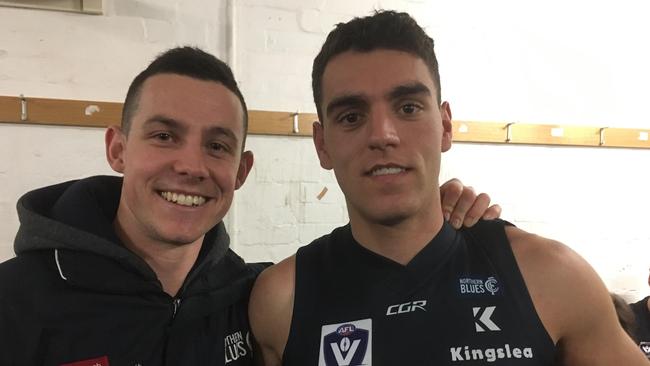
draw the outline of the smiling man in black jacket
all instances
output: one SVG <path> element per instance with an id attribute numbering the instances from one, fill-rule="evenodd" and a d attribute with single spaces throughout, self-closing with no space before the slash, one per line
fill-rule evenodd
<path id="1" fill-rule="evenodd" d="M 198 49 L 186 47 L 171 50 L 159 57 L 133 81 L 125 102 L 122 127 L 108 127 L 106 134 L 106 152 L 110 166 L 124 177 L 94 177 L 44 188 L 26 194 L 17 202 L 21 225 L 14 244 L 17 257 L 0 266 L 0 364 L 5 365 L 138 365 L 205 365 L 212 364 L 245 365 L 251 363 L 252 357 L 248 339 L 249 330 L 246 309 L 250 288 L 258 272 L 230 250 L 228 236 L 221 221 L 231 204 L 234 192 L 243 184 L 253 163 L 253 153 L 244 150 L 247 115 L 245 103 L 228 65 Z"/>
<path id="2" fill-rule="evenodd" d="M 252 365 L 247 307 L 250 288 L 262 266 L 245 264 L 229 247 L 229 238 L 221 221 L 232 203 L 234 191 L 243 184 L 253 164 L 253 154 L 244 150 L 247 127 L 247 108 L 231 71 L 225 63 L 198 49 L 184 47 L 170 50 L 160 56 L 133 80 L 126 98 L 121 127 L 108 127 L 106 134 L 106 154 L 110 166 L 124 177 L 98 176 L 43 188 L 27 193 L 17 203 L 21 225 L 15 241 L 16 257 L 0 265 L 0 365 L 101 365 Z M 447 188 L 446 200 L 459 217 L 484 211 L 489 201 L 452 181 Z"/>

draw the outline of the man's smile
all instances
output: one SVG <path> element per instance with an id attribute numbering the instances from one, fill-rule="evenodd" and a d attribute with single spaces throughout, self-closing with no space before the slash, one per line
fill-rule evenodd
<path id="1" fill-rule="evenodd" d="M 179 205 L 186 206 L 197 207 L 203 205 L 209 198 L 204 197 L 199 195 L 186 194 L 168 191 L 161 191 L 159 193 L 161 197 L 170 202 L 175 203 Z"/>

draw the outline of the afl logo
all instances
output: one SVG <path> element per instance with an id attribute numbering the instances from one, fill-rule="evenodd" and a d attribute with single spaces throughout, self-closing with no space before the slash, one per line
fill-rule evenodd
<path id="1" fill-rule="evenodd" d="M 343 324 L 345 325 L 341 325 L 337 330 L 336 333 L 341 336 L 348 336 L 354 333 L 356 329 L 356 327 L 352 324 Z"/>
<path id="2" fill-rule="evenodd" d="M 334 324 L 323 325 L 321 329 L 321 339 L 318 366 L 349 366 L 372 365 L 372 319 L 366 319 L 350 321 Z"/>
<path id="3" fill-rule="evenodd" d="M 495 293 L 499 291 L 498 281 L 493 277 L 489 277 L 485 282 L 484 285 L 487 291 L 489 292 L 493 295 L 495 295 Z"/>

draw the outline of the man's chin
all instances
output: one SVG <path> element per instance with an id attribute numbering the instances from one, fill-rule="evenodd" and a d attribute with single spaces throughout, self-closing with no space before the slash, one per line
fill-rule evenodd
<path id="1" fill-rule="evenodd" d="M 400 224 L 406 220 L 412 215 L 408 214 L 410 213 L 387 210 L 384 212 L 376 212 L 370 215 L 371 221 L 378 225 L 387 226 L 395 226 Z"/>
<path id="2" fill-rule="evenodd" d="M 179 247 L 192 244 L 203 238 L 203 235 L 192 234 L 186 233 L 181 234 L 177 233 L 167 233 L 158 236 L 160 241 L 172 246 L 177 246 Z"/>

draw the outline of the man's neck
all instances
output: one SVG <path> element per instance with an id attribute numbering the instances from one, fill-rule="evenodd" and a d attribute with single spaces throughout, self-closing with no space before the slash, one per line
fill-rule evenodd
<path id="1" fill-rule="evenodd" d="M 359 244 L 372 251 L 403 265 L 408 264 L 438 233 L 441 229 L 443 224 L 443 218 L 441 210 L 440 213 L 426 217 L 413 218 L 405 220 L 395 225 L 384 225 L 377 223 L 372 223 L 362 218 L 355 215 L 350 215 L 350 223 L 353 236 Z"/>
<path id="2" fill-rule="evenodd" d="M 131 250 L 143 259 L 152 268 L 166 293 L 173 297 L 177 295 L 190 270 L 194 266 L 201 248 L 202 243 L 202 239 L 193 243 L 180 246 L 167 246 L 158 244 L 153 246 L 147 245 L 140 245 L 124 244 Z"/>
<path id="3" fill-rule="evenodd" d="M 151 240 L 149 238 L 129 235 L 119 223 L 116 219 L 113 225 L 117 235 L 125 246 L 145 261 L 155 273 L 163 288 L 164 292 L 173 297 L 176 296 L 191 269 L 194 265 L 198 257 L 202 244 L 204 235 L 192 243 L 182 245 L 167 243 L 163 243 Z"/>

